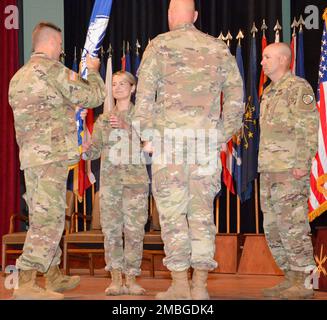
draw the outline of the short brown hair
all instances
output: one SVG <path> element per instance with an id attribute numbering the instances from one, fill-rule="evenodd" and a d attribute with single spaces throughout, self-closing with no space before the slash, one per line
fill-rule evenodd
<path id="1" fill-rule="evenodd" d="M 49 28 L 54 30 L 58 32 L 62 32 L 62 31 L 59 27 L 54 24 L 50 22 L 44 21 L 39 22 L 36 26 L 35 26 L 33 30 L 33 34 L 37 31 L 38 31 L 44 28 Z"/>
<path id="2" fill-rule="evenodd" d="M 32 34 L 32 45 L 33 51 L 35 50 L 35 46 L 40 42 L 46 41 L 48 38 L 48 32 L 46 31 L 53 31 L 61 33 L 62 32 L 60 28 L 51 22 L 41 21 L 34 27 Z"/>

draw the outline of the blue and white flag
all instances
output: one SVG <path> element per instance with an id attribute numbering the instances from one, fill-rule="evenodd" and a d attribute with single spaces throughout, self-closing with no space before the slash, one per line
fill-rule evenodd
<path id="1" fill-rule="evenodd" d="M 88 74 L 86 66 L 86 55 L 89 54 L 94 57 L 97 57 L 103 41 L 109 21 L 110 14 L 112 5 L 112 0 L 96 0 L 93 9 L 88 30 L 87 36 L 81 59 L 82 63 L 82 69 L 81 74 L 82 78 L 87 79 L 87 74 Z"/>

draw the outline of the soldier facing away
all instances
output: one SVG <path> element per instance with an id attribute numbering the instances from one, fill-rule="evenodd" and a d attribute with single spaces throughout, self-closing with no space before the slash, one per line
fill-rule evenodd
<path id="1" fill-rule="evenodd" d="M 21 169 L 25 172 L 26 190 L 25 199 L 28 205 L 30 225 L 22 253 L 15 265 L 19 271 L 19 286 L 14 291 L 14 298 L 19 299 L 64 299 L 63 294 L 57 293 L 76 287 L 80 281 L 78 276 L 70 277 L 62 275 L 59 268 L 61 253 L 59 243 L 64 229 L 66 201 L 66 183 L 69 164 L 78 162 L 80 157 L 77 144 L 77 131 L 75 123 L 75 105 L 81 105 L 86 108 L 94 108 L 103 103 L 105 96 L 105 89 L 103 81 L 98 72 L 100 59 L 87 57 L 87 66 L 89 70 L 88 81 L 81 80 L 78 75 L 64 66 L 59 60 L 62 49 L 62 39 L 61 30 L 51 23 L 42 22 L 35 26 L 32 36 L 33 53 L 29 61 L 15 74 L 10 83 L 9 92 L 9 102 L 13 110 L 15 123 L 16 137 L 20 152 Z M 36 284 L 36 277 L 37 271 L 46 275 L 46 289 L 42 288 Z"/>
<path id="2" fill-rule="evenodd" d="M 309 275 L 309 270 L 315 267 L 307 213 L 308 209 L 307 201 L 309 196 L 310 174 L 311 163 L 318 146 L 318 115 L 314 95 L 311 87 L 306 80 L 295 76 L 290 72 L 291 54 L 290 47 L 284 43 L 276 43 L 268 46 L 264 50 L 261 64 L 266 75 L 271 79 L 272 83 L 265 89 L 262 97 L 260 121 L 261 132 L 260 139 L 259 159 L 261 206 L 264 216 L 264 230 L 267 241 L 276 263 L 285 272 L 285 280 L 277 286 L 262 290 L 265 296 L 289 299 L 295 298 L 300 299 L 313 297 L 313 290 L 305 286 L 306 279 Z"/>
<path id="3" fill-rule="evenodd" d="M 164 244 L 165 254 L 164 265 L 171 271 L 172 283 L 168 290 L 157 295 L 156 299 L 209 299 L 207 288 L 208 271 L 217 267 L 217 263 L 214 259 L 215 249 L 215 227 L 213 219 L 213 201 L 220 188 L 221 163 L 218 155 L 221 144 L 226 142 L 241 126 L 243 110 L 243 86 L 236 62 L 224 42 L 200 32 L 193 25 L 198 16 L 193 0 L 171 0 L 168 15 L 170 32 L 157 36 L 148 46 L 144 54 L 139 71 L 139 82 L 137 91 L 134 121 L 140 121 L 140 132 L 143 141 L 150 141 L 145 131 L 152 129 L 159 135 L 162 161 L 158 160 L 157 144 L 153 145 L 153 160 L 152 171 L 153 193 L 159 213 L 161 228 L 161 234 Z M 185 158 L 194 158 L 195 149 L 189 150 L 180 142 L 170 149 L 165 142 L 165 135 L 169 135 L 175 129 L 190 133 L 206 133 L 200 139 L 194 138 L 195 144 L 201 140 L 208 146 L 207 160 L 186 163 Z M 170 158 L 169 151 L 176 160 L 182 153 L 183 163 L 164 161 Z M 188 281 L 188 270 L 191 266 L 194 270 L 191 287 Z M 220 104 L 221 92 L 224 93 L 223 115 L 220 114 Z M 209 139 L 209 130 L 214 133 L 214 139 Z M 148 142 L 146 151 L 151 151 L 151 146 Z M 178 134 L 175 140 L 180 140 Z"/>

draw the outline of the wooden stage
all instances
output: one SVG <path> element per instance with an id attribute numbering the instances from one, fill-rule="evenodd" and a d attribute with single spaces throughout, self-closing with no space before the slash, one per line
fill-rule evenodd
<path id="1" fill-rule="evenodd" d="M 166 290 L 170 284 L 170 280 L 169 273 L 164 271 L 156 271 L 155 278 L 150 277 L 148 271 L 144 271 L 141 277 L 138 278 L 138 282 L 147 290 L 146 296 L 105 296 L 104 292 L 110 281 L 108 274 L 102 270 L 96 270 L 94 276 L 90 276 L 87 269 L 71 269 L 71 275 L 77 274 L 81 276 L 81 282 L 80 286 L 73 290 L 65 293 L 65 300 L 154 300 L 156 293 Z M 256 275 L 220 274 L 210 274 L 208 284 L 209 292 L 212 300 L 271 300 L 262 296 L 261 289 L 273 286 L 281 281 L 284 277 L 280 276 Z M 5 278 L 0 273 L 0 300 L 10 300 L 12 292 L 4 287 Z M 315 300 L 327 300 L 327 292 L 320 291 L 316 291 Z M 42 285 L 44 281 L 43 277 L 37 277 Z"/>

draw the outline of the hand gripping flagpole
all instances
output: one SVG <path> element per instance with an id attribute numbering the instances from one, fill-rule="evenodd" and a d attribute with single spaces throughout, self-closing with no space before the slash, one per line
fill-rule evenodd
<path id="1" fill-rule="evenodd" d="M 81 63 L 82 61 L 82 68 L 81 75 L 83 79 L 87 79 L 88 71 L 86 65 L 86 55 L 89 54 L 93 57 L 97 57 L 103 41 L 109 21 L 111 10 L 112 4 L 112 0 L 96 0 L 91 17 L 89 26 L 86 40 L 82 54 Z"/>

